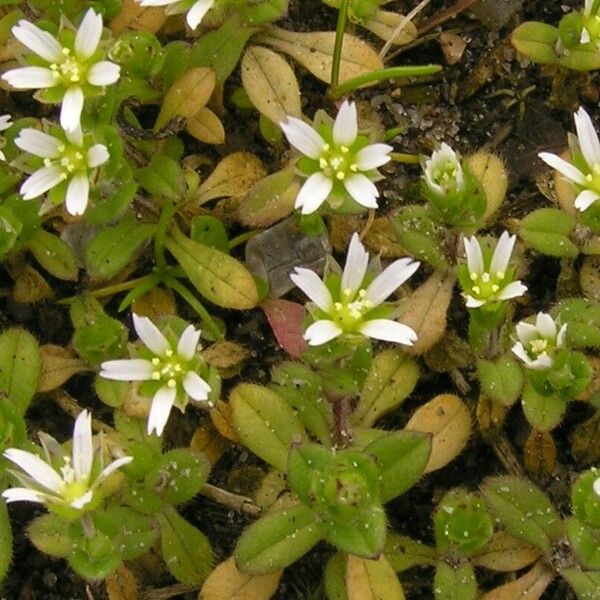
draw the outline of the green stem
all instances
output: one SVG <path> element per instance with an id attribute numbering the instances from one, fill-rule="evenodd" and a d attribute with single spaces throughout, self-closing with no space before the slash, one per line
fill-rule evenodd
<path id="1" fill-rule="evenodd" d="M 340 5 L 336 30 L 336 35 L 334 45 L 330 84 L 331 93 L 333 97 L 338 97 L 342 94 L 337 94 L 341 59 L 343 43 L 347 21 L 348 11 L 350 0 L 341 0 Z"/>
<path id="2" fill-rule="evenodd" d="M 231 250 L 249 240 L 259 233 L 261 231 L 250 231 L 239 235 L 229 240 L 228 245 L 230 250 Z"/>
<path id="3" fill-rule="evenodd" d="M 331 88 L 331 96 L 335 99 L 339 98 L 344 95 L 355 89 L 370 83 L 402 77 L 412 77 L 435 74 L 443 69 L 440 65 L 428 64 L 430 65 L 401 66 L 375 70 L 353 78 L 343 83 Z"/>
<path id="4" fill-rule="evenodd" d="M 164 241 L 172 218 L 176 211 L 176 207 L 171 201 L 165 200 L 162 206 L 154 238 L 154 246 L 155 266 L 159 268 L 163 268 L 167 265 L 164 248 Z"/>
<path id="5" fill-rule="evenodd" d="M 390 155 L 392 161 L 405 164 L 420 164 L 420 156 L 417 154 L 402 153 L 392 152 Z"/>
<path id="6" fill-rule="evenodd" d="M 220 340 L 224 338 L 222 333 L 206 309 L 184 285 L 174 279 L 166 282 L 168 286 L 181 296 L 196 312 L 199 315 L 207 329 L 211 332 L 215 340 Z"/>
<path id="7" fill-rule="evenodd" d="M 94 298 L 101 298 L 125 291 L 128 291 L 149 279 L 153 275 L 147 275 L 141 277 L 95 290 L 87 292 L 88 295 Z M 57 301 L 57 304 L 68 304 L 81 297 L 79 296 L 71 296 L 73 297 L 64 298 Z"/>

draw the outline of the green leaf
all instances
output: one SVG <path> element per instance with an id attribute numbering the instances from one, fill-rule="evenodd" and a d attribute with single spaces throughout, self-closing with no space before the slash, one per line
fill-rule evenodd
<path id="1" fill-rule="evenodd" d="M 410 431 L 404 430 L 391 433 L 376 440 L 367 446 L 363 451 L 374 456 L 380 470 L 381 492 L 381 500 L 385 503 L 400 495 L 415 484 L 423 474 L 431 453 L 431 435 L 417 431 Z"/>
<path id="2" fill-rule="evenodd" d="M 388 560 L 396 572 L 407 570 L 415 566 L 424 565 L 432 565 L 436 564 L 437 558 L 437 553 L 435 549 L 409 537 L 401 535 L 392 531 L 387 534 L 384 552 Z"/>
<path id="3" fill-rule="evenodd" d="M 13 538 L 7 509 L 4 500 L 0 500 L 0 581 L 1 583 L 7 573 L 11 563 L 12 557 Z"/>
<path id="4" fill-rule="evenodd" d="M 172 237 L 168 237 L 165 241 L 165 246 L 177 260 L 192 283 L 201 294 L 216 305 L 228 308 L 243 310 L 253 308 L 257 304 L 259 299 L 258 290 L 253 276 L 243 264 L 234 258 L 215 249 L 187 238 L 182 232 L 175 228 Z"/>
<path id="5" fill-rule="evenodd" d="M 135 176 L 138 183 L 152 195 L 165 198 L 173 202 L 177 202 L 181 200 L 185 192 L 185 180 L 183 172 L 178 161 L 163 154 L 157 154 L 152 159 L 148 166 L 139 169 L 135 172 Z"/>
<path id="6" fill-rule="evenodd" d="M 505 406 L 509 407 L 518 399 L 523 385 L 523 377 L 521 365 L 508 354 L 502 356 L 495 361 L 491 361 L 480 359 L 477 364 L 478 371 L 482 392 L 492 400 Z"/>
<path id="7" fill-rule="evenodd" d="M 262 386 L 251 384 L 240 384 L 230 393 L 230 404 L 232 411 L 233 424 L 240 438 L 248 448 L 258 456 L 284 473 L 287 469 L 288 455 L 293 443 L 301 442 L 306 439 L 306 433 L 299 419 L 281 397 L 271 390 Z"/>
<path id="8" fill-rule="evenodd" d="M 574 243 L 570 241 L 569 236 L 575 227 L 575 218 L 560 210 L 552 208 L 542 208 L 530 213 L 521 221 L 519 235 L 529 247 L 543 254 L 556 257 L 575 258 L 579 253 L 579 249 Z"/>
<path id="9" fill-rule="evenodd" d="M 113 540 L 96 529 L 91 539 L 84 534 L 80 526 L 78 530 L 79 535 L 73 541 L 70 553 L 67 558 L 69 564 L 73 569 L 77 573 L 84 578 L 95 580 L 104 579 L 116 569 L 121 561 L 120 557 Z"/>
<path id="10" fill-rule="evenodd" d="M 325 539 L 341 551 L 361 557 L 374 559 L 379 556 L 384 546 L 388 523 L 384 509 L 380 506 L 373 506 L 357 514 L 351 521 L 343 518 L 327 520 L 322 525 Z"/>
<path id="11" fill-rule="evenodd" d="M 552 553 L 552 542 L 560 538 L 563 532 L 563 526 L 559 516 L 546 494 L 526 479 L 512 476 L 499 476 L 488 479 L 482 486 L 482 493 L 491 512 L 500 522 L 509 534 L 516 538 L 529 543 L 541 549 L 548 556 Z"/>
<path id="12" fill-rule="evenodd" d="M 122 220 L 117 225 L 101 230 L 89 243 L 85 249 L 85 263 L 90 276 L 95 279 L 109 279 L 113 277 L 132 262 L 136 252 L 153 236 L 156 226 L 139 222 L 132 213 L 126 213 Z"/>
<path id="13" fill-rule="evenodd" d="M 580 298 L 573 298 L 562 301 L 558 307 L 558 315 L 561 323 L 568 323 L 567 334 L 570 348 L 596 348 L 600 347 L 600 303 L 591 300 Z"/>
<path id="14" fill-rule="evenodd" d="M 323 582 L 326 596 L 328 600 L 348 600 L 346 592 L 345 574 L 346 568 L 346 558 L 344 554 L 340 552 L 336 552 L 329 559 L 326 565 L 325 569 Z"/>
<path id="15" fill-rule="evenodd" d="M 581 522 L 574 517 L 570 517 L 565 520 L 565 527 L 567 536 L 574 553 L 585 568 L 596 570 L 600 570 L 600 530 L 589 526 Z"/>
<path id="16" fill-rule="evenodd" d="M 12 328 L 0 334 L 0 395 L 4 395 L 7 400 L 22 416 L 25 412 L 37 390 L 41 372 L 41 357 L 38 343 L 34 337 L 25 330 L 18 328 Z"/>
<path id="17" fill-rule="evenodd" d="M 133 177 L 131 168 L 128 166 L 123 168 L 116 174 L 114 179 L 109 181 L 103 180 L 96 190 L 97 196 L 93 204 L 86 211 L 86 221 L 95 224 L 109 224 L 113 223 L 116 217 L 123 213 L 127 206 L 132 203 L 136 194 L 138 187 L 138 183 L 132 180 Z"/>
<path id="18" fill-rule="evenodd" d="M 35 547 L 42 552 L 51 556 L 58 557 L 66 557 L 70 553 L 72 546 L 68 523 L 57 515 L 52 513 L 48 513 L 37 518 L 30 523 L 27 529 L 27 535 Z"/>
<path id="19" fill-rule="evenodd" d="M 477 583 L 474 570 L 470 563 L 466 562 L 455 566 L 452 566 L 444 562 L 437 563 L 433 586 L 436 600 L 475 600 L 477 597 Z"/>
<path id="20" fill-rule="evenodd" d="M 303 505 L 297 505 L 268 515 L 258 520 L 245 530 L 238 542 L 234 554 L 237 566 L 241 571 L 259 574 L 263 574 L 280 570 L 295 562 L 313 547 L 322 537 L 322 531 L 312 511 Z"/>
<path id="21" fill-rule="evenodd" d="M 27 246 L 36 259 L 44 269 L 52 275 L 60 279 L 70 281 L 76 281 L 78 274 L 77 260 L 70 246 L 54 235 L 40 228 L 28 242 Z"/>
<path id="22" fill-rule="evenodd" d="M 514 30 L 511 37 L 512 44 L 519 52 L 531 58 L 536 62 L 540 64 L 552 64 L 556 62 L 557 58 L 555 48 L 556 41 L 558 40 L 559 32 L 557 28 L 541 22 L 530 21 L 523 23 Z"/>
<path id="23" fill-rule="evenodd" d="M 212 569 L 213 562 L 212 551 L 208 540 L 201 532 L 184 519 L 171 507 L 166 507 L 157 516 L 160 527 L 162 552 L 163 558 L 170 573 L 181 582 L 193 586 L 201 584 L 206 578 Z"/>
<path id="24" fill-rule="evenodd" d="M 320 478 L 328 477 L 327 471 L 334 461 L 334 456 L 332 451 L 318 444 L 310 443 L 292 447 L 289 455 L 288 466 L 288 484 L 293 492 L 297 495 L 304 504 L 311 505 L 313 501 L 314 490 L 313 489 L 313 481 L 315 477 Z"/>
<path id="25" fill-rule="evenodd" d="M 218 250 L 227 254 L 229 253 L 229 243 L 227 231 L 222 221 L 209 215 L 201 215 L 193 218 L 190 225 L 190 238 L 195 241 Z"/>
<path id="26" fill-rule="evenodd" d="M 576 567 L 573 567 L 560 570 L 561 575 L 568 583 L 577 596 L 578 600 L 596 600 L 598 597 L 598 590 L 600 590 L 600 571 L 584 571 Z"/>
<path id="27" fill-rule="evenodd" d="M 388 349 L 375 356 L 362 389 L 361 395 L 358 403 L 352 414 L 352 422 L 357 425 L 369 428 L 381 416 L 399 406 L 413 391 L 419 378 L 419 367 L 413 359 L 397 350 Z"/>
<path id="28" fill-rule="evenodd" d="M 523 390 L 522 399 L 523 410 L 527 419 L 534 428 L 540 431 L 549 431 L 559 424 L 566 411 L 567 403 L 557 394 L 552 393 L 548 395 L 543 395 L 538 392 L 532 384 L 528 382 Z"/>

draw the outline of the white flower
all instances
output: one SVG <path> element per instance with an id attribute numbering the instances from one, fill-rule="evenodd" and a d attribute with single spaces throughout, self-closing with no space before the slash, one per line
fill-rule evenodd
<path id="1" fill-rule="evenodd" d="M 25 501 L 66 506 L 80 510 L 91 502 L 98 487 L 108 476 L 122 466 L 131 462 L 133 457 L 120 457 L 102 469 L 102 451 L 98 452 L 99 456 L 100 472 L 94 477 L 94 451 L 91 426 L 91 414 L 85 410 L 78 415 L 74 426 L 71 457 L 65 453 L 61 445 L 53 438 L 46 434 L 39 434 L 46 458 L 45 462 L 37 455 L 30 452 L 14 448 L 7 449 L 3 456 L 19 467 L 20 471 L 13 473 L 24 487 L 17 487 L 5 490 L 2 494 L 7 502 Z M 62 460 L 62 465 L 57 471 L 52 465 L 53 458 Z"/>
<path id="2" fill-rule="evenodd" d="M 425 161 L 423 170 L 426 184 L 432 192 L 440 195 L 444 195 L 455 192 L 462 192 L 465 186 L 464 175 L 460 160 L 457 155 L 451 147 L 445 143 L 442 143 L 440 149 L 433 152 L 430 158 Z"/>
<path id="3" fill-rule="evenodd" d="M 167 6 L 166 14 L 170 15 L 179 14 L 187 11 L 186 20 L 190 28 L 195 30 L 201 22 L 207 12 L 213 7 L 215 0 L 138 0 L 140 6 L 145 7 Z"/>
<path id="4" fill-rule="evenodd" d="M 513 282 L 512 274 L 507 270 L 516 238 L 505 231 L 501 236 L 490 259 L 485 261 L 481 247 L 476 237 L 464 238 L 464 244 L 467 261 L 466 271 L 461 279 L 461 283 L 465 292 L 463 296 L 466 300 L 466 307 L 471 308 L 478 308 L 487 304 L 491 304 L 523 295 L 527 289 L 519 280 Z"/>
<path id="5" fill-rule="evenodd" d="M 89 192 L 89 181 L 94 169 L 105 163 L 109 157 L 108 149 L 102 144 L 86 145 L 80 128 L 64 132 L 65 138 L 61 139 L 32 128 L 24 128 L 15 140 L 15 144 L 21 149 L 33 155 L 43 158 L 44 166 L 28 177 L 19 189 L 25 200 L 33 199 L 60 185 L 64 185 L 66 208 L 71 215 L 82 215 L 87 207 Z"/>
<path id="6" fill-rule="evenodd" d="M 593 37 L 598 45 L 599 42 L 598 35 L 600 32 L 600 16 L 597 15 L 600 5 L 596 4 L 596 0 L 585 0 L 583 14 L 583 25 L 580 36 L 580 44 L 586 44 L 591 42 Z M 594 12 L 592 13 L 595 3 L 596 5 Z"/>
<path id="7" fill-rule="evenodd" d="M 593 484 L 593 489 L 595 493 L 599 496 L 600 496 L 600 478 L 599 478 L 595 480 Z"/>
<path id="8" fill-rule="evenodd" d="M 63 46 L 55 37 L 26 20 L 22 20 L 11 30 L 16 38 L 39 57 L 48 66 L 29 66 L 8 71 L 1 76 L 15 89 L 35 89 L 46 90 L 40 96 L 48 102 L 62 102 L 60 117 L 61 126 L 66 130 L 71 131 L 78 128 L 85 96 L 95 92 L 97 88 L 115 83 L 119 77 L 120 67 L 112 62 L 101 60 L 102 54 L 98 49 L 103 28 L 102 16 L 96 13 L 90 8 L 86 13 L 71 44 Z M 39 58 L 35 64 L 39 64 Z"/>
<path id="9" fill-rule="evenodd" d="M 579 191 L 574 204 L 580 211 L 584 211 L 600 198 L 600 141 L 589 116 L 581 106 L 574 115 L 577 137 L 571 151 L 575 165 L 552 153 L 542 152 L 537 155 L 550 166 L 558 171 L 575 185 Z"/>
<path id="10" fill-rule="evenodd" d="M 317 320 L 308 327 L 304 335 L 309 344 L 314 346 L 323 344 L 345 333 L 357 333 L 376 339 L 408 345 L 412 345 L 417 338 L 416 334 L 410 327 L 387 318 L 381 318 L 383 305 L 386 299 L 418 269 L 419 263 L 406 258 L 394 262 L 365 287 L 369 257 L 356 232 L 352 237 L 345 266 L 335 297 L 325 283 L 312 270 L 298 267 L 291 276 L 292 281 L 311 299 L 315 306 L 309 308 Z"/>
<path id="11" fill-rule="evenodd" d="M 537 370 L 543 370 L 551 367 L 553 363 L 553 354 L 555 349 L 564 347 L 567 328 L 567 324 L 563 324 L 558 332 L 556 323 L 549 314 L 538 312 L 535 325 L 522 321 L 515 326 L 518 340 L 512 348 L 512 352 L 525 363 L 526 367 Z"/>
<path id="12" fill-rule="evenodd" d="M 149 358 L 139 358 L 107 361 L 102 363 L 100 375 L 108 379 L 128 381 L 153 381 L 157 388 L 154 394 L 147 425 L 148 435 L 155 431 L 160 437 L 167 422 L 171 409 L 174 404 L 183 412 L 189 398 L 196 401 L 206 401 L 211 390 L 208 383 L 198 375 L 199 359 L 195 356 L 201 332 L 190 325 L 186 328 L 176 344 L 170 342 L 153 323 L 150 319 L 133 314 L 134 329 L 149 351 Z"/>
<path id="13" fill-rule="evenodd" d="M 389 154 L 393 148 L 387 144 L 379 143 L 366 145 L 366 137 L 358 135 L 357 110 L 355 104 L 345 101 L 340 108 L 333 126 L 323 127 L 321 134 L 301 120 L 290 116 L 280 125 L 290 144 L 305 155 L 303 171 L 309 176 L 303 185 L 296 199 L 295 208 L 302 208 L 302 214 L 314 213 L 329 196 L 344 197 L 347 193 L 359 204 L 368 208 L 377 208 L 378 191 L 373 182 L 379 175 L 376 169 L 391 160 Z"/>
<path id="14" fill-rule="evenodd" d="M 11 127 L 12 123 L 10 121 L 12 116 L 8 115 L 3 115 L 1 116 L 0 117 L 0 132 L 6 130 Z M 5 156 L 3 152 L 0 149 L 0 160 L 5 160 Z"/>

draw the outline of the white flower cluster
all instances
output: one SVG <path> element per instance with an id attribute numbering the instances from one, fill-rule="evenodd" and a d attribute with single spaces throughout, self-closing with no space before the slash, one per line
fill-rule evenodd
<path id="1" fill-rule="evenodd" d="M 553 318 L 548 314 L 541 312 L 537 314 L 535 325 L 524 321 L 519 322 L 516 326 L 517 341 L 512 348 L 512 352 L 524 363 L 527 368 L 538 370 L 544 370 L 553 366 L 553 355 L 556 349 L 564 348 L 567 329 L 567 324 L 563 324 L 559 330 Z"/>
<path id="2" fill-rule="evenodd" d="M 187 11 L 186 17 L 186 21 L 190 28 L 194 30 L 198 27 L 207 12 L 213 7 L 215 0 L 138 0 L 141 7 L 149 7 L 166 6 L 166 15 L 180 14 Z"/>

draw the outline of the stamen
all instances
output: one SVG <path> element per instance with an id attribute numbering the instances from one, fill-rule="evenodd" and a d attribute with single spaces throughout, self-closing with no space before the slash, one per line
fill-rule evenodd
<path id="1" fill-rule="evenodd" d="M 175 379 L 169 379 L 167 383 L 167 385 L 169 388 L 173 388 L 176 387 L 176 383 Z"/>

